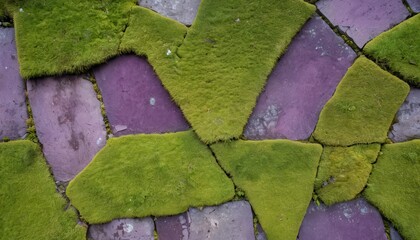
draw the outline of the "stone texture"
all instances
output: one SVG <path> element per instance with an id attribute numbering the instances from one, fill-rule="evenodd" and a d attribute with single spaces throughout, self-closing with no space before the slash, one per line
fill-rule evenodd
<path id="1" fill-rule="evenodd" d="M 116 136 L 139 133 L 158 133 L 184 131 L 190 128 L 179 108 L 172 100 L 169 94 L 163 86 L 147 60 L 133 55 L 125 55 L 114 59 L 94 70 L 95 77 L 102 94 L 107 115 L 113 132 Z"/>
<path id="2" fill-rule="evenodd" d="M 396 115 L 395 123 L 392 126 L 392 128 L 388 136 L 394 142 L 402 142 L 407 141 L 412 139 L 416 139 L 420 138 L 420 89 L 412 88 L 408 96 Z"/>
<path id="3" fill-rule="evenodd" d="M 25 90 L 24 83 L 19 74 L 19 68 L 15 43 L 14 32 L 14 28 L 0 28 L 0 140 L 6 137 L 10 139 L 17 139 L 23 137 L 26 132 L 26 119 L 28 118 L 25 100 Z"/>
<path id="4" fill-rule="evenodd" d="M 160 14 L 178 21 L 186 25 L 192 25 L 197 13 L 201 0 L 139 0 L 139 5 L 148 8 L 157 12 Z"/>
<path id="5" fill-rule="evenodd" d="M 159 240 L 189 240 L 189 230 L 191 222 L 188 212 L 173 216 L 162 217 L 158 217 L 155 223 L 159 238 Z"/>
<path id="6" fill-rule="evenodd" d="M 303 27 L 302 31 L 298 34 L 269 77 L 265 90 L 260 96 L 244 132 L 245 137 L 249 139 L 268 139 L 285 138 L 293 140 L 301 140 L 309 138 L 316 125 L 320 111 L 328 100 L 333 94 L 339 82 L 356 57 L 356 53 L 339 38 L 320 17 L 315 16 Z"/>
<path id="7" fill-rule="evenodd" d="M 325 0 L 321 0 L 316 3 L 318 8 L 329 20 L 333 25 L 337 26 L 350 37 L 352 38 L 357 45 L 361 48 L 369 41 L 381 33 L 391 28 L 406 19 L 409 15 L 408 11 L 401 0 Z"/>
<path id="8" fill-rule="evenodd" d="M 27 81 L 28 94 L 33 113 L 38 138 L 43 145 L 43 150 L 46 158 L 52 169 L 54 176 L 57 181 L 69 181 L 87 165 L 92 159 L 95 154 L 105 145 L 106 139 L 106 132 L 102 116 L 100 110 L 100 104 L 96 97 L 92 84 L 80 76 L 62 76 L 31 80 Z"/>
<path id="9" fill-rule="evenodd" d="M 300 229 L 299 236 L 299 240 L 352 240 L 356 239 L 361 240 L 387 240 L 383 222 L 381 216 L 378 211 L 363 199 L 359 198 L 348 202 L 341 203 L 327 207 L 323 205 L 318 206 L 312 202 L 309 207 Z"/>
<path id="10" fill-rule="evenodd" d="M 390 236 L 391 240 L 403 240 L 402 238 L 396 229 L 392 226 L 390 228 Z"/>
<path id="11" fill-rule="evenodd" d="M 420 0 L 406 0 L 406 1 L 409 5 L 412 10 L 417 13 L 419 13 L 420 11 Z"/>
<path id="12" fill-rule="evenodd" d="M 260 224 L 257 225 L 256 234 L 256 240 L 267 240 L 266 234 L 265 233 L 262 228 Z"/>
<path id="13" fill-rule="evenodd" d="M 104 224 L 92 225 L 89 227 L 88 236 L 93 240 L 154 240 L 154 222 L 149 216 L 148 218 L 134 219 L 118 219 L 108 223 Z"/>

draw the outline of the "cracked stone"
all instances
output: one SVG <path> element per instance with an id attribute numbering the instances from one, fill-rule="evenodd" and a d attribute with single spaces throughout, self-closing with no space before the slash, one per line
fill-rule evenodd
<path id="1" fill-rule="evenodd" d="M 159 133 L 185 131 L 190 128 L 181 111 L 178 107 L 172 100 L 170 95 L 162 85 L 159 79 L 146 59 L 131 55 L 125 55 L 114 59 L 105 64 L 93 70 L 103 98 L 107 115 L 114 135 L 119 136 L 128 134 L 145 133 Z"/>
<path id="2" fill-rule="evenodd" d="M 15 33 L 13 28 L 0 28 L 0 105 L 0 140 L 4 138 L 15 139 L 22 138 L 26 133 L 26 121 L 28 117 L 25 99 L 25 91 L 24 82 L 21 78 L 19 72 L 19 67 L 15 42 Z"/>
<path id="3" fill-rule="evenodd" d="M 148 8 L 157 12 L 160 14 L 173 19 L 182 23 L 186 25 L 192 25 L 197 13 L 201 0 L 139 0 L 139 5 Z"/>
<path id="4" fill-rule="evenodd" d="M 420 11 L 420 0 L 406 0 L 410 7 L 415 13 L 419 13 Z"/>
<path id="5" fill-rule="evenodd" d="M 43 146 L 43 151 L 46 158 L 52 169 L 54 176 L 57 181 L 69 181 L 83 169 L 92 159 L 95 154 L 105 145 L 106 139 L 106 132 L 102 116 L 100 110 L 100 104 L 96 97 L 92 84 L 80 76 L 62 76 L 31 80 L 27 81 L 28 95 L 32 109 L 38 137 Z"/>
<path id="6" fill-rule="evenodd" d="M 154 224 L 153 220 L 149 217 L 146 218 L 134 219 L 119 219 L 103 224 L 92 225 L 89 227 L 88 234 L 89 238 L 96 240 L 111 240 L 115 239 L 134 240 L 154 240 Z"/>
<path id="7" fill-rule="evenodd" d="M 341 31 L 345 32 L 348 36 L 352 38 L 357 45 L 361 48 L 369 41 L 383 32 L 391 28 L 404 20 L 409 16 L 409 12 L 401 0 L 329 0 L 321 0 L 316 3 L 318 8 L 329 20 L 334 25 L 339 27 Z"/>
<path id="8" fill-rule="evenodd" d="M 244 133 L 245 137 L 249 139 L 268 139 L 285 138 L 293 140 L 301 140 L 309 138 L 316 125 L 320 111 L 334 92 L 336 87 L 356 57 L 355 52 L 339 37 L 329 27 L 319 16 L 314 16 L 303 28 L 293 41 L 269 77 L 265 90 L 260 96 L 254 111 L 249 120 Z"/>

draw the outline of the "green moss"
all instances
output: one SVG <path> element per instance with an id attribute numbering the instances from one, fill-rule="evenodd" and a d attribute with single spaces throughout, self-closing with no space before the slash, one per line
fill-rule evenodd
<path id="1" fill-rule="evenodd" d="M 171 215 L 186 211 L 190 207 L 198 207 L 208 205 L 216 205 L 232 199 L 234 195 L 234 188 L 233 184 L 218 165 L 206 145 L 202 144 L 192 131 L 166 134 L 132 135 L 110 139 L 105 147 L 97 154 L 93 160 L 75 179 L 71 181 L 67 189 L 67 193 L 72 203 L 80 212 L 83 218 L 92 224 L 106 222 L 116 218 L 128 218 L 135 217 Z"/>
<path id="2" fill-rule="evenodd" d="M 406 81 L 420 88 L 420 46 L 419 42 L 420 36 L 420 15 L 416 15 L 388 31 L 383 33 L 374 39 L 365 46 L 365 52 L 373 57 L 378 61 L 385 64 L 393 71 L 402 75 Z"/>
<path id="3" fill-rule="evenodd" d="M 359 57 L 354 64 L 348 71 L 338 86 L 334 95 L 327 103 L 321 112 L 317 126 L 313 134 L 314 138 L 323 144 L 335 146 L 347 146 L 359 143 L 382 143 L 386 141 L 387 137 L 387 133 L 396 113 L 408 94 L 410 89 L 408 85 L 394 76 L 384 71 L 365 57 Z"/>
<path id="4" fill-rule="evenodd" d="M 315 181 L 315 190 L 321 200 L 328 205 L 353 199 L 364 189 L 370 174 L 372 167 L 372 163 L 375 162 L 380 149 L 380 144 L 372 144 L 370 145 L 357 145 L 350 147 L 325 147 L 321 159 L 316 180 Z"/>
<path id="5" fill-rule="evenodd" d="M 313 193 L 313 185 L 319 160 L 322 152 L 322 147 L 317 144 L 308 144 L 284 140 L 270 140 L 268 141 L 238 141 L 227 143 L 219 143 L 211 146 L 223 168 L 232 175 L 234 183 L 244 191 L 269 239 L 280 239 L 285 240 L 292 239 L 296 239 L 300 226 Z"/>
<path id="6" fill-rule="evenodd" d="M 382 152 L 373 168 L 372 174 L 369 179 L 367 187 L 364 194 L 368 200 L 372 203 L 391 221 L 406 240 L 414 240 L 419 239 L 420 235 L 419 221 L 420 209 L 420 140 L 408 141 L 410 142 L 383 145 Z"/>
<path id="7" fill-rule="evenodd" d="M 41 152 L 37 145 L 28 141 L 13 141 L 6 143 L 0 143 L 0 211 L 1 215 L 0 220 L 0 227 L 1 239 L 31 239 L 35 240 L 56 239 L 66 239 L 70 240 L 85 239 L 86 233 L 86 229 L 77 224 L 77 215 L 73 210 L 64 211 L 66 203 L 64 199 L 55 191 L 55 185 L 46 165 Z"/>

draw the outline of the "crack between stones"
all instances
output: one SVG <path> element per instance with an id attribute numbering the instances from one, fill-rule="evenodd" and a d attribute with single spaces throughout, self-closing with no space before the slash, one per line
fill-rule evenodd
<path id="1" fill-rule="evenodd" d="M 403 4 L 407 9 L 409 11 L 410 15 L 408 18 L 409 18 L 416 14 L 411 8 L 407 1 L 405 0 L 401 0 Z"/>
<path id="2" fill-rule="evenodd" d="M 125 34 L 130 24 L 132 12 L 134 7 L 133 5 L 131 8 L 130 6 L 130 9 L 128 13 L 128 16 L 126 24 L 125 24 L 123 29 L 121 33 L 122 33 L 122 35 L 119 40 L 119 43 L 117 49 L 118 52 L 121 53 L 121 45 L 124 39 Z"/>

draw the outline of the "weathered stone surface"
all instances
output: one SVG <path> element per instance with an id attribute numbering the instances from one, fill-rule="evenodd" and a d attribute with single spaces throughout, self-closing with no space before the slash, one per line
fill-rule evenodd
<path id="1" fill-rule="evenodd" d="M 62 76 L 31 80 L 27 81 L 28 94 L 33 113 L 38 138 L 43 145 L 43 150 L 46 158 L 52 169 L 54 176 L 57 181 L 69 181 L 87 165 L 92 159 L 95 154 L 105 145 L 106 139 L 106 133 L 105 128 L 100 110 L 100 104 L 96 97 L 92 84 L 80 76 Z"/>
<path id="2" fill-rule="evenodd" d="M 414 12 L 419 13 L 420 11 L 420 0 L 406 0 L 410 7 Z"/>
<path id="3" fill-rule="evenodd" d="M 160 240 L 189 240 L 189 231 L 191 220 L 187 211 L 185 213 L 173 216 L 161 217 L 157 218 L 156 222 L 156 227 L 158 234 Z"/>
<path id="4" fill-rule="evenodd" d="M 380 240 L 387 240 L 383 223 L 381 216 L 378 211 L 364 200 L 359 198 L 348 202 L 341 203 L 327 207 L 323 205 L 318 206 L 312 202 L 309 207 L 300 229 L 299 236 L 299 240 L 352 240 L 356 239 L 365 240 L 371 239 Z"/>
<path id="5" fill-rule="evenodd" d="M 201 0 L 139 0 L 139 5 L 154 10 L 160 14 L 178 21 L 186 25 L 192 25 L 198 10 Z"/>
<path id="6" fill-rule="evenodd" d="M 403 240 L 402 238 L 396 229 L 392 226 L 390 228 L 390 236 L 391 240 Z"/>
<path id="7" fill-rule="evenodd" d="M 381 33 L 387 30 L 406 19 L 409 15 L 408 11 L 401 0 L 330 0 L 321 0 L 316 3 L 318 8 L 329 20 L 333 25 L 337 26 L 350 37 L 352 38 L 357 45 L 361 48 L 369 41 Z"/>
<path id="8" fill-rule="evenodd" d="M 147 60 L 133 55 L 125 55 L 112 60 L 94 70 L 95 77 L 102 94 L 107 115 L 113 132 L 116 136 L 139 133 L 158 133 L 184 131 L 190 128 L 179 108 L 172 100 L 169 94 L 163 86 Z"/>
<path id="9" fill-rule="evenodd" d="M 14 34 L 14 28 L 0 28 L 0 140 L 6 137 L 10 139 L 17 139 L 23 137 L 26 132 L 26 119 L 28 118 L 25 100 L 25 90 L 24 83 L 19 74 L 19 68 L 15 43 Z"/>
<path id="10" fill-rule="evenodd" d="M 356 56 L 355 52 L 339 37 L 329 27 L 320 17 L 316 16 L 308 22 L 296 37 L 271 74 L 264 91 L 261 95 L 245 129 L 244 135 L 249 139 L 268 139 L 285 138 L 293 140 L 300 140 L 309 138 L 315 127 L 320 111 L 328 100 L 333 94 L 339 82 L 353 62 Z"/>
<path id="11" fill-rule="evenodd" d="M 266 234 L 265 233 L 262 228 L 260 224 L 258 224 L 257 227 L 256 236 L 256 240 L 267 240 Z"/>
<path id="12" fill-rule="evenodd" d="M 134 219 L 118 219 L 105 224 L 91 225 L 89 228 L 88 235 L 91 239 L 96 240 L 114 240 L 118 239 L 125 240 L 154 240 L 154 222 L 149 216 L 148 218 Z"/>
<path id="13" fill-rule="evenodd" d="M 420 138 L 420 89 L 412 88 L 408 96 L 396 115 L 396 122 L 392 126 L 392 128 L 388 136 L 392 141 L 397 142 L 402 142 L 407 141 L 412 139 L 416 139 Z"/>

